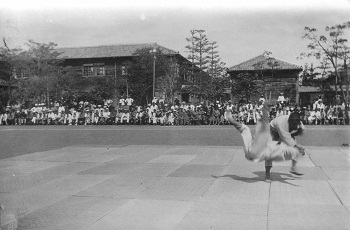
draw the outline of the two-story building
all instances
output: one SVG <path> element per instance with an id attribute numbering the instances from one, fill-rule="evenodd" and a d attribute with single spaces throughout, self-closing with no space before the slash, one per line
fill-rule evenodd
<path id="1" fill-rule="evenodd" d="M 289 98 L 292 103 L 299 102 L 298 86 L 299 76 L 303 69 L 303 67 L 296 64 L 291 63 L 269 56 L 264 55 L 260 55 L 256 57 L 229 68 L 228 72 L 233 82 L 238 74 L 246 73 L 250 73 L 258 76 L 259 82 L 262 82 L 260 89 L 267 99 L 276 100 L 281 93 L 283 93 L 285 98 Z M 256 102 L 259 98 L 260 94 L 255 95 L 251 95 L 251 100 Z M 238 98 L 232 97 L 236 101 L 240 100 Z"/>
<path id="2" fill-rule="evenodd" d="M 190 62 L 177 52 L 159 45 L 156 43 L 147 43 L 145 44 L 131 44 L 109 45 L 105 45 L 89 47 L 56 48 L 56 51 L 60 53 L 59 58 L 64 59 L 64 66 L 73 66 L 80 75 L 85 78 L 91 78 L 112 77 L 114 83 L 126 85 L 126 63 L 135 57 L 135 52 L 140 49 L 146 48 L 159 50 L 174 63 L 174 72 L 176 73 L 177 77 L 180 82 L 185 82 L 188 80 L 186 74 L 180 71 L 180 65 L 187 64 Z M 187 92 L 180 87 L 174 91 L 174 97 L 178 97 L 179 100 L 188 102 L 191 99 L 188 92 Z M 156 86 L 155 97 L 164 97 L 164 93 Z M 126 88 L 122 94 L 128 93 Z"/>

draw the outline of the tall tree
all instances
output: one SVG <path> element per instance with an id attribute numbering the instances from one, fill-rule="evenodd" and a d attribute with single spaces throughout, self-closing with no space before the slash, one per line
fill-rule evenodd
<path id="1" fill-rule="evenodd" d="M 182 80 L 178 77 L 182 75 L 181 74 L 183 70 L 183 64 L 185 63 L 178 63 L 173 56 L 166 60 L 168 61 L 164 63 L 165 67 L 168 66 L 168 69 L 166 74 L 162 76 L 161 77 L 158 83 L 158 86 L 161 90 L 164 93 L 166 102 L 173 102 L 174 100 L 174 95 L 175 91 L 180 90 L 182 85 Z"/>
<path id="2" fill-rule="evenodd" d="M 155 60 L 155 84 L 156 88 L 155 91 L 158 92 L 164 86 L 163 82 L 166 77 L 173 76 L 170 71 L 171 67 L 170 62 L 164 54 L 159 49 L 155 53 L 151 53 L 151 48 L 144 48 L 136 51 L 135 53 L 136 57 L 131 61 L 127 63 L 127 78 L 131 93 L 136 102 L 140 104 L 145 104 L 151 101 L 153 92 L 153 65 Z"/>
<path id="3" fill-rule="evenodd" d="M 34 71 L 34 75 L 41 80 L 45 90 L 46 96 L 46 104 L 50 106 L 50 99 L 51 93 L 55 92 L 55 87 L 57 87 L 57 81 L 59 78 L 61 68 L 60 64 L 62 60 L 58 58 L 59 53 L 55 50 L 56 44 L 51 42 L 47 43 L 39 43 L 32 40 L 29 40 L 27 44 L 28 48 L 28 59 L 32 61 L 29 64 L 31 70 Z"/>
<path id="4" fill-rule="evenodd" d="M 209 86 L 207 95 L 209 100 L 216 100 L 223 96 L 224 93 L 226 89 L 231 88 L 231 85 L 229 81 L 229 76 L 227 73 L 227 69 L 224 62 L 221 62 L 221 60 L 219 56 L 219 52 L 217 50 L 218 46 L 216 41 L 209 43 L 209 55 L 208 55 L 210 60 L 208 64 L 208 71 L 207 71 L 210 77 L 210 84 Z"/>
<path id="5" fill-rule="evenodd" d="M 323 69 L 325 73 L 332 74 L 335 76 L 335 83 L 334 83 L 336 94 L 338 93 L 338 86 L 343 97 L 342 100 L 346 102 L 345 104 L 348 105 L 349 99 L 347 95 L 349 95 L 349 80 L 347 74 L 347 63 L 349 51 L 349 46 L 347 43 L 347 39 L 344 38 L 344 31 L 350 28 L 350 21 L 342 24 L 338 24 L 333 26 L 326 26 L 325 30 L 325 34 L 319 34 L 317 28 L 304 27 L 304 33 L 302 38 L 308 41 L 308 45 L 307 46 L 308 52 L 301 53 L 300 57 L 313 57 L 317 59 L 322 61 L 320 66 L 316 68 Z M 346 84 L 347 86 L 347 90 L 346 95 L 342 86 Z M 326 67 L 330 64 L 331 68 Z"/>
<path id="6" fill-rule="evenodd" d="M 217 50 L 218 46 L 216 41 L 209 43 L 209 49 L 208 54 L 209 52 L 208 58 L 209 56 L 208 69 L 207 73 L 208 72 L 210 76 L 216 78 L 222 76 L 222 77 L 227 76 L 225 64 L 227 63 L 221 62 L 221 58 L 219 57 L 219 53 Z"/>
<path id="7" fill-rule="evenodd" d="M 190 30 L 191 36 L 191 37 L 185 39 L 190 43 L 190 44 L 184 47 L 188 50 L 189 54 L 187 58 L 191 61 L 191 67 L 190 65 L 191 75 L 193 75 L 194 74 L 196 66 L 196 54 L 197 56 L 196 47 L 196 43 L 195 34 L 198 32 L 195 30 Z"/>
<path id="8" fill-rule="evenodd" d="M 189 79 L 189 89 L 191 92 L 201 96 L 202 98 L 206 96 L 206 92 L 208 88 L 207 88 L 210 83 L 210 77 L 207 72 L 209 61 L 210 63 L 209 52 L 210 48 L 209 46 L 209 42 L 204 30 L 190 30 L 191 37 L 186 39 L 190 44 L 185 47 L 189 53 L 188 59 L 192 62 L 190 74 Z"/>
<path id="9" fill-rule="evenodd" d="M 28 70 L 27 68 L 28 62 L 26 53 L 20 48 L 14 48 L 12 49 L 7 46 L 5 38 L 3 38 L 4 47 L 0 47 L 0 78 L 7 86 L 7 90 L 1 92 L 1 100 L 2 104 L 10 104 L 15 98 L 11 98 L 12 91 L 17 82 L 16 77 L 16 72 L 19 73 L 18 69 L 19 70 Z M 29 71 L 24 71 L 27 72 Z"/>

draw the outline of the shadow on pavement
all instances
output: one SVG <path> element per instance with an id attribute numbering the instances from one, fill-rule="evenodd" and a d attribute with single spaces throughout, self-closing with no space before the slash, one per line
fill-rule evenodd
<path id="1" fill-rule="evenodd" d="M 255 177 L 243 177 L 236 175 L 228 175 L 216 176 L 212 175 L 213 178 L 221 178 L 225 177 L 241 181 L 247 183 L 254 183 L 265 180 L 265 171 L 256 171 L 252 173 L 256 175 Z M 277 181 L 283 183 L 289 184 L 290 185 L 299 187 L 299 186 L 288 182 L 288 181 L 295 180 L 295 177 L 288 173 L 284 173 L 272 172 L 271 175 L 272 181 Z"/>

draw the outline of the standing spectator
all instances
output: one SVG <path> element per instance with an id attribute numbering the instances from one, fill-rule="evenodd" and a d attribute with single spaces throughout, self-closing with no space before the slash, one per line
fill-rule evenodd
<path id="1" fill-rule="evenodd" d="M 184 112 L 183 108 L 179 108 L 177 119 L 178 119 L 178 123 L 179 125 L 183 125 L 184 123 L 185 112 Z"/>
<path id="2" fill-rule="evenodd" d="M 124 106 L 126 103 L 126 99 L 124 95 L 123 97 L 119 99 L 119 106 Z"/>
<path id="3" fill-rule="evenodd" d="M 336 125 L 338 124 L 338 114 L 339 114 L 338 110 L 336 106 L 334 106 L 333 109 L 332 116 L 333 120 L 333 124 Z"/>
<path id="4" fill-rule="evenodd" d="M 288 106 L 284 108 L 283 111 L 283 115 L 290 115 L 291 111 L 290 113 L 290 108 Z"/>
<path id="5" fill-rule="evenodd" d="M 91 124 L 91 112 L 89 108 L 85 108 L 84 111 L 84 125 Z"/>
<path id="6" fill-rule="evenodd" d="M 266 99 L 265 99 L 263 94 L 262 93 L 259 99 L 259 102 L 263 104 L 264 103 Z"/>
<path id="7" fill-rule="evenodd" d="M 315 124 L 316 120 L 316 112 L 313 110 L 311 110 L 309 114 L 308 120 L 308 124 L 311 125 Z"/>
<path id="8" fill-rule="evenodd" d="M 20 110 L 16 109 L 14 113 L 14 125 L 20 125 L 20 119 L 21 113 L 20 115 Z"/>
<path id="9" fill-rule="evenodd" d="M 247 111 L 249 111 L 255 108 L 253 106 L 251 102 L 252 101 L 248 101 L 247 106 L 246 104 Z"/>
<path id="10" fill-rule="evenodd" d="M 282 116 L 283 114 L 283 112 L 282 107 L 279 107 L 277 112 L 276 113 L 276 117 Z"/>
<path id="11" fill-rule="evenodd" d="M 23 108 L 21 111 L 20 118 L 21 121 L 20 122 L 21 125 L 24 125 L 28 122 L 26 122 L 27 116 L 27 110 Z M 1 118 L 0 120 L 1 122 Z"/>
<path id="12" fill-rule="evenodd" d="M 116 113 L 115 108 L 113 105 L 110 105 L 108 108 L 110 115 L 109 113 L 109 117 L 107 123 L 108 124 L 112 125 L 115 124 L 116 117 Z"/>
<path id="13" fill-rule="evenodd" d="M 321 98 L 320 100 L 319 98 L 317 108 L 321 110 L 321 109 L 325 109 L 325 106 Z"/>
<path id="14" fill-rule="evenodd" d="M 184 111 L 186 111 L 187 112 L 190 108 L 189 103 L 187 103 L 183 102 L 183 107 Z"/>
<path id="15" fill-rule="evenodd" d="M 314 111 L 315 111 L 318 105 L 318 100 L 314 99 L 313 98 L 312 109 Z"/>
<path id="16" fill-rule="evenodd" d="M 315 113 L 315 125 L 321 124 L 321 113 L 319 108 L 316 108 Z"/>
<path id="17" fill-rule="evenodd" d="M 320 118 L 321 116 L 320 121 L 321 121 L 320 124 L 325 125 L 326 123 L 326 113 L 324 109 L 322 108 L 321 107 L 320 114 Z"/>
<path id="18" fill-rule="evenodd" d="M 125 124 L 125 121 L 128 126 L 129 124 L 130 118 L 130 114 L 129 110 L 125 109 L 122 110 L 121 120 L 121 124 Z"/>
<path id="19" fill-rule="evenodd" d="M 131 106 L 133 103 L 134 101 L 129 95 L 126 100 L 126 104 L 127 106 Z"/>
<path id="20" fill-rule="evenodd" d="M 164 105 L 165 101 L 164 97 L 163 97 L 159 99 L 158 102 L 160 104 Z"/>
<path id="21" fill-rule="evenodd" d="M 180 102 L 176 96 L 175 98 L 174 103 L 176 106 L 180 106 Z"/>
<path id="22" fill-rule="evenodd" d="M 345 125 L 345 118 L 343 110 L 342 111 L 341 107 L 338 107 L 338 116 L 337 121 L 338 119 L 338 124 L 340 125 L 342 125 L 340 124 Z"/>
<path id="23" fill-rule="evenodd" d="M 229 100 L 227 105 L 226 108 L 224 116 L 225 122 L 228 121 L 227 116 L 229 113 L 232 114 L 234 109 L 234 105 L 233 105 L 231 100 Z"/>
<path id="24" fill-rule="evenodd" d="M 121 117 L 122 119 L 122 109 L 119 107 L 116 112 L 116 117 L 115 124 L 121 124 L 122 122 Z"/>
<path id="25" fill-rule="evenodd" d="M 149 113 L 150 121 L 153 120 L 154 120 L 156 113 L 156 112 L 158 109 L 158 107 L 155 102 L 152 101 L 152 105 L 150 106 Z"/>
<path id="26" fill-rule="evenodd" d="M 270 116 L 270 120 L 274 120 L 272 119 L 276 118 L 277 114 L 276 109 L 275 107 L 271 107 Z"/>
<path id="27" fill-rule="evenodd" d="M 288 97 L 286 99 L 285 97 L 284 105 L 286 106 L 290 106 L 290 101 Z"/>
<path id="28" fill-rule="evenodd" d="M 277 102 L 281 103 L 283 105 L 285 101 L 285 99 L 283 95 L 283 93 L 279 93 L 281 94 L 278 96 Z"/>
<path id="29" fill-rule="evenodd" d="M 254 109 L 250 109 L 248 113 L 247 114 L 246 122 L 245 123 L 249 125 L 252 125 L 256 123 L 256 119 L 255 114 L 253 110 Z"/>
<path id="30" fill-rule="evenodd" d="M 158 102 L 157 96 L 156 98 L 155 96 L 152 100 L 152 104 L 153 103 L 157 104 Z"/>
<path id="31" fill-rule="evenodd" d="M 12 109 L 10 110 L 9 111 L 8 116 L 7 121 L 8 119 L 8 125 L 13 125 L 14 124 L 15 114 L 14 110 Z"/>
<path id="32" fill-rule="evenodd" d="M 36 112 L 33 112 L 31 110 L 28 116 L 29 122 L 31 125 L 35 125 L 36 123 Z"/>

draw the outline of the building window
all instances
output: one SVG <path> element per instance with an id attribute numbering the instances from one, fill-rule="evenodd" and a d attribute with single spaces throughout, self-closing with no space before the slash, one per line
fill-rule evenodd
<path id="1" fill-rule="evenodd" d="M 104 63 L 95 63 L 91 64 L 84 64 L 83 67 L 83 75 L 84 77 L 91 76 L 104 76 L 105 74 L 105 67 Z"/>
<path id="2" fill-rule="evenodd" d="M 83 76 L 93 76 L 94 71 L 93 68 L 93 64 L 84 64 L 83 67 Z"/>
<path id="3" fill-rule="evenodd" d="M 101 76 L 105 75 L 105 67 L 103 66 L 97 66 L 96 69 L 96 74 L 97 76 Z"/>
<path id="4" fill-rule="evenodd" d="M 30 77 L 30 70 L 25 68 L 21 68 L 16 71 L 15 72 L 15 78 L 18 79 L 24 79 Z"/>

